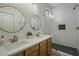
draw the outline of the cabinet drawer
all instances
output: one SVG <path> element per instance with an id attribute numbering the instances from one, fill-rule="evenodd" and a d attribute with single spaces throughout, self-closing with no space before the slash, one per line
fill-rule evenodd
<path id="1" fill-rule="evenodd" d="M 47 40 L 46 40 L 42 42 L 41 41 L 40 46 L 46 45 L 47 44 Z"/>
<path id="2" fill-rule="evenodd" d="M 38 49 L 39 49 L 39 44 L 37 44 L 25 50 L 25 55 L 29 55 L 30 54 L 34 51 Z"/>

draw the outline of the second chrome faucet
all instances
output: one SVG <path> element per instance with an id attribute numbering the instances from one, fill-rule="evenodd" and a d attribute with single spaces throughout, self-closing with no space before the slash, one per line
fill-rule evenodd
<path id="1" fill-rule="evenodd" d="M 11 41 L 12 43 L 17 41 L 18 40 L 16 34 L 15 36 L 14 34 L 13 39 L 11 39 Z"/>

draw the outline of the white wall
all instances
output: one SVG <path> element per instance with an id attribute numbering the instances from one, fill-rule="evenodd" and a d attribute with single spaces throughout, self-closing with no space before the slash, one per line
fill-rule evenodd
<path id="1" fill-rule="evenodd" d="M 73 10 L 73 7 L 76 5 L 74 4 L 64 4 L 60 6 L 55 8 L 52 8 L 52 13 L 53 11 L 52 15 L 54 15 L 54 19 L 51 20 L 53 20 L 52 25 L 52 32 L 53 40 L 51 40 L 55 43 L 67 46 L 71 47 L 75 47 L 76 49 L 76 21 L 77 15 L 76 11 Z M 61 24 L 66 24 L 66 30 L 58 30 L 58 25 Z"/>
<path id="2" fill-rule="evenodd" d="M 40 8 L 43 15 L 42 17 L 43 19 L 43 33 L 47 35 L 51 35 L 52 34 L 51 30 L 52 32 L 52 26 L 51 28 L 52 23 L 52 19 L 49 17 L 44 15 L 47 15 L 45 14 L 47 7 L 50 11 L 51 13 L 51 6 L 50 6 L 47 4 L 40 4 L 41 8 Z"/>

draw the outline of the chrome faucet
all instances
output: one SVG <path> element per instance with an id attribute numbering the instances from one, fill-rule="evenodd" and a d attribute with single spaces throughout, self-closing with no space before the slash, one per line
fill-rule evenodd
<path id="1" fill-rule="evenodd" d="M 17 36 L 15 34 L 12 40 L 11 38 L 11 42 L 13 43 L 17 41 Z"/>

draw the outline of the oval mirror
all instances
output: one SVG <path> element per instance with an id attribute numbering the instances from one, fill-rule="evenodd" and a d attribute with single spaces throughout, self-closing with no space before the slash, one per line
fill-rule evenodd
<path id="1" fill-rule="evenodd" d="M 12 33 L 17 32 L 23 29 L 25 25 L 25 21 L 24 17 L 20 11 L 15 8 L 11 7 L 1 7 L 0 10 L 0 29 L 7 32 Z"/>
<path id="2" fill-rule="evenodd" d="M 39 16 L 35 15 L 31 18 L 31 28 L 36 31 L 38 31 L 41 27 L 41 20 Z"/>

